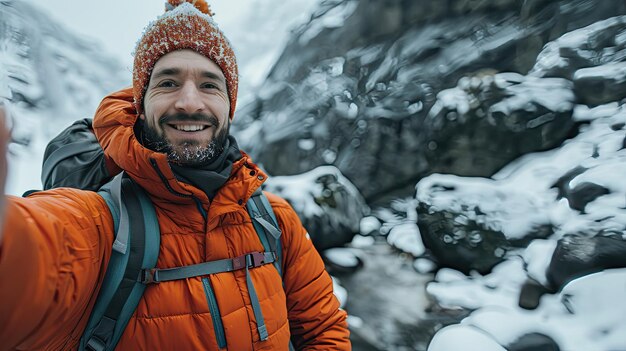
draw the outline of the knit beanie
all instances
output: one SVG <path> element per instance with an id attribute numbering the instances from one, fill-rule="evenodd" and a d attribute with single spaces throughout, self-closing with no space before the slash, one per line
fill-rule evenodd
<path id="1" fill-rule="evenodd" d="M 218 65 L 225 77 L 230 104 L 229 119 L 233 119 L 236 104 L 238 85 L 238 70 L 235 55 L 229 42 L 213 19 L 213 14 L 204 0 L 169 0 L 166 4 L 166 12 L 146 27 L 142 36 L 137 43 L 134 53 L 133 80 L 133 87 L 134 103 L 138 114 L 143 113 L 143 101 L 153 68 L 158 60 L 167 53 L 184 49 L 190 49 L 210 59 Z"/>

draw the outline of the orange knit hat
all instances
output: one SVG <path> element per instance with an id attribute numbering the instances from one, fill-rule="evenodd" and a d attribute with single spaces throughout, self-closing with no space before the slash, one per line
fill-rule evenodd
<path id="1" fill-rule="evenodd" d="M 236 104 L 238 85 L 238 70 L 235 55 L 228 40 L 220 30 L 212 17 L 213 14 L 204 0 L 169 0 L 166 4 L 166 12 L 148 25 L 136 46 L 134 54 L 133 79 L 133 87 L 134 101 L 138 114 L 143 113 L 143 101 L 152 71 L 156 63 L 161 57 L 170 52 L 183 49 L 191 49 L 205 56 L 217 64 L 225 76 L 230 104 L 229 118 L 233 119 Z"/>

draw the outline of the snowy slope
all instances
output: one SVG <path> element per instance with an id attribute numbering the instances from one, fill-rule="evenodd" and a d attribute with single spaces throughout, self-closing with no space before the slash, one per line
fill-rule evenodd
<path id="1" fill-rule="evenodd" d="M 21 1 L 0 2 L 0 66 L 4 68 L 0 76 L 0 84 L 10 89 L 11 107 L 14 123 L 13 138 L 15 142 L 10 147 L 11 152 L 9 182 L 6 192 L 19 195 L 27 189 L 40 188 L 39 173 L 44 148 L 48 140 L 75 119 L 92 116 L 100 100 L 105 94 L 128 84 L 129 80 L 118 61 L 112 56 L 102 52 L 97 44 L 83 40 L 80 36 L 65 30 L 62 25 L 53 22 L 34 7 Z"/>

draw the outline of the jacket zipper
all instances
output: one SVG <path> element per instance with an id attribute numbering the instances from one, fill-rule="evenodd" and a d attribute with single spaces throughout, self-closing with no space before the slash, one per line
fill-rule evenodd
<path id="1" fill-rule="evenodd" d="M 170 192 L 175 195 L 182 197 L 188 198 L 192 198 L 194 196 L 186 194 L 183 194 L 174 190 L 171 186 L 167 180 L 165 176 L 161 171 L 155 159 L 151 158 L 150 162 L 152 166 L 161 180 Z"/>
<path id="2" fill-rule="evenodd" d="M 221 349 L 227 347 L 225 333 L 219 310 L 214 292 L 209 281 L 208 277 L 204 277 L 202 280 L 212 319 L 218 346 Z"/>
<path id="3" fill-rule="evenodd" d="M 169 183 L 164 175 L 161 171 L 157 164 L 156 160 L 151 158 L 150 162 L 152 166 L 155 170 L 157 174 L 168 190 L 170 192 L 175 195 L 180 197 L 189 198 L 193 199 L 195 203 L 198 210 L 202 216 L 205 222 L 207 222 L 207 212 L 203 209 L 201 201 L 193 195 L 183 194 L 174 190 Z"/>

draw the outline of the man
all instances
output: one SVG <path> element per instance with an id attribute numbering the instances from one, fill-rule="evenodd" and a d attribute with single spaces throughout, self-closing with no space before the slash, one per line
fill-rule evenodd
<path id="1" fill-rule="evenodd" d="M 203 1 L 194 1 L 196 8 L 182 1 L 170 1 L 169 10 L 147 28 L 137 45 L 133 73 L 133 88 L 120 91 L 104 99 L 94 118 L 94 130 L 112 169 L 121 168 L 148 193 L 156 209 L 161 233 L 161 245 L 157 268 L 171 268 L 236 257 L 263 249 L 245 208 L 246 201 L 267 177 L 237 146 L 236 140 L 227 133 L 235 110 L 237 87 L 237 65 L 230 45 L 210 16 L 210 11 Z M 267 329 L 267 337 L 261 336 L 248 292 L 245 270 L 208 275 L 149 285 L 117 346 L 118 350 L 287 350 L 290 338 L 296 349 L 319 350 L 350 350 L 345 313 L 332 293 L 332 282 L 310 240 L 291 207 L 281 198 L 267 194 L 282 230 L 283 278 L 270 263 L 250 270 Z M 45 350 L 67 350 L 76 349 L 98 294 L 111 252 L 114 229 L 113 219 L 105 202 L 97 193 L 67 188 L 36 193 L 28 198 L 5 197 L 0 253 L 0 349 Z M 2 161 L 7 157 L 0 146 Z"/>

